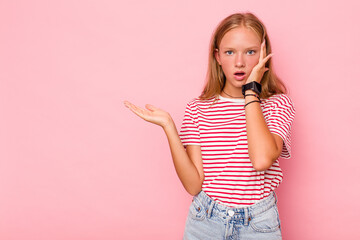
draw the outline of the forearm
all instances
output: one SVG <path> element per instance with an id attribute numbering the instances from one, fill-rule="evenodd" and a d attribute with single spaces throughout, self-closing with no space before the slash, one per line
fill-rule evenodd
<path id="1" fill-rule="evenodd" d="M 203 179 L 202 178 L 194 164 L 189 157 L 181 141 L 175 126 L 172 120 L 171 122 L 163 128 L 167 137 L 172 157 L 175 169 L 179 178 L 187 192 L 192 195 L 195 195 L 201 191 Z"/>
<path id="2" fill-rule="evenodd" d="M 249 156 L 254 168 L 258 171 L 263 171 L 269 168 L 276 159 L 278 150 L 274 137 L 269 130 L 264 118 L 261 107 L 259 103 L 255 102 L 250 104 L 245 107 L 246 121 L 248 148 Z M 253 96 L 247 96 L 246 99 L 245 104 L 258 99 Z M 246 93 L 253 93 L 251 90 Z"/>

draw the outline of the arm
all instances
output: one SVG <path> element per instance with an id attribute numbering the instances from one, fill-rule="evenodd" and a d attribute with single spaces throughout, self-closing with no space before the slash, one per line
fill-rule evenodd
<path id="1" fill-rule="evenodd" d="M 153 123 L 162 127 L 167 137 L 173 161 L 177 174 L 185 189 L 188 193 L 194 196 L 200 192 L 202 187 L 202 183 L 204 178 L 202 163 L 201 151 L 200 146 L 188 146 L 186 151 L 180 139 L 174 123 L 170 115 L 166 112 L 160 109 L 150 105 L 146 105 L 147 109 L 143 109 L 136 106 L 128 102 L 125 102 L 125 106 L 129 108 L 133 112 L 140 117 L 149 122 Z"/>
<path id="2" fill-rule="evenodd" d="M 197 194 L 201 191 L 202 185 L 204 178 L 201 153 L 200 146 L 194 145 L 189 145 L 185 151 L 176 129 L 175 125 L 173 123 L 168 126 L 164 128 L 164 130 L 168 140 L 174 165 L 178 176 L 183 185 L 187 192 L 193 196 Z"/>
<path id="3" fill-rule="evenodd" d="M 245 106 L 246 124 L 249 156 L 255 170 L 260 171 L 266 171 L 280 155 L 283 147 L 283 141 L 280 136 L 271 133 L 265 121 L 260 104 L 260 103 L 255 102 Z M 259 62 L 253 69 L 246 83 L 254 81 L 260 82 L 264 73 L 269 69 L 265 69 L 265 64 L 273 54 L 266 55 L 266 49 L 265 42 L 263 42 L 261 48 Z M 245 99 L 245 104 L 258 99 L 254 96 L 247 96 Z M 254 94 L 252 90 L 247 90 L 245 94 Z"/>
<path id="4" fill-rule="evenodd" d="M 283 145 L 283 141 L 281 137 L 277 135 L 270 132 L 266 123 L 259 103 L 252 103 L 247 105 L 245 109 L 246 119 L 246 123 L 248 146 L 249 156 L 254 168 L 258 171 L 263 171 L 267 170 L 280 155 Z M 247 96 L 245 103 L 255 100 L 257 100 L 257 98 L 253 96 Z M 245 93 L 254 93 L 250 89 Z"/>

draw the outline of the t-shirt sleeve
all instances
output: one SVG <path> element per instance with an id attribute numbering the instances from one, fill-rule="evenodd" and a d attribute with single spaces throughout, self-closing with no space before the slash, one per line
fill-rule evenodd
<path id="1" fill-rule="evenodd" d="M 282 94 L 276 96 L 272 104 L 270 111 L 270 115 L 267 121 L 268 127 L 271 133 L 277 134 L 282 138 L 284 143 L 282 151 L 280 157 L 287 159 L 291 157 L 291 128 L 295 115 L 295 110 L 294 105 L 292 101 L 288 96 Z"/>
<path id="2" fill-rule="evenodd" d="M 197 118 L 194 113 L 194 105 L 193 107 L 191 103 L 189 103 L 186 108 L 181 128 L 179 136 L 185 148 L 188 145 L 200 145 L 200 136 L 198 124 L 196 120 Z"/>

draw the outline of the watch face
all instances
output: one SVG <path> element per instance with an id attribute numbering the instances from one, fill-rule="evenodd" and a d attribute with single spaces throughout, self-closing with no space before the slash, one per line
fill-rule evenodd
<path id="1" fill-rule="evenodd" d="M 248 90 L 252 90 L 258 94 L 262 93 L 261 92 L 261 84 L 257 82 L 253 81 L 254 82 L 251 82 L 242 86 L 242 91 L 243 95 L 245 95 L 245 91 Z"/>
<path id="2" fill-rule="evenodd" d="M 254 84 L 255 90 L 253 91 L 256 91 L 259 95 L 261 92 L 261 84 L 257 82 L 254 82 Z"/>

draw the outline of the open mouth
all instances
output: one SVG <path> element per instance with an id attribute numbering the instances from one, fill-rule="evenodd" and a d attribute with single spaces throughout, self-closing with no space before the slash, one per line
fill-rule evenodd
<path id="1" fill-rule="evenodd" d="M 238 76 L 240 77 L 245 75 L 245 73 L 243 72 L 237 72 L 233 75 Z"/>
<path id="2" fill-rule="evenodd" d="M 236 72 L 234 73 L 234 77 L 235 79 L 240 81 L 245 79 L 246 75 L 245 72 L 241 71 Z"/>

